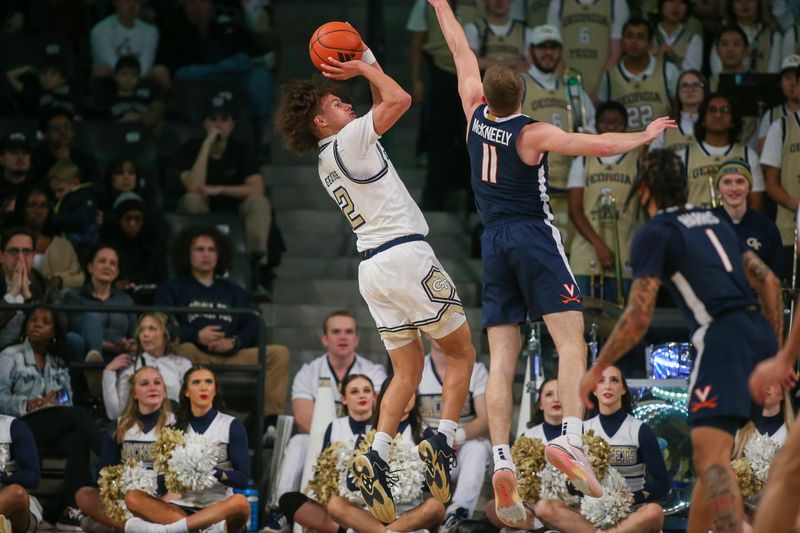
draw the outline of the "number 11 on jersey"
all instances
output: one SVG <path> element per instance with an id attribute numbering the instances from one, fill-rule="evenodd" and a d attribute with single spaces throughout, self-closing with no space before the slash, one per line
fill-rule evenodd
<path id="1" fill-rule="evenodd" d="M 483 150 L 482 157 L 482 170 L 481 177 L 482 181 L 494 184 L 497 184 L 497 156 L 496 147 L 485 142 L 482 143 Z"/>

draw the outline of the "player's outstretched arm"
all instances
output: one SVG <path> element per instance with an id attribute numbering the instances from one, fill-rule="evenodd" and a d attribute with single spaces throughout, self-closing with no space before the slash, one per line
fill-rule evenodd
<path id="1" fill-rule="evenodd" d="M 607 341 L 603 347 L 597 360 L 580 381 L 580 395 L 585 405 L 589 408 L 593 407 L 588 394 L 593 391 L 601 377 L 604 369 L 613 364 L 621 357 L 635 346 L 644 337 L 651 323 L 657 295 L 661 282 L 660 278 L 653 276 L 642 276 L 633 281 L 629 295 L 628 303 L 623 314 L 620 318 Z"/>
<path id="2" fill-rule="evenodd" d="M 601 157 L 621 154 L 629 152 L 641 146 L 648 144 L 660 136 L 663 131 L 667 129 L 677 127 L 673 119 L 666 117 L 660 117 L 649 124 L 646 130 L 640 132 L 622 133 L 606 133 L 598 135 L 579 133 L 568 133 L 553 125 L 541 122 L 524 127 L 520 140 L 523 152 L 532 151 L 541 153 L 547 151 L 572 156 L 594 156 Z"/>
<path id="3" fill-rule="evenodd" d="M 477 106 L 482 103 L 483 95 L 483 90 L 477 58 L 471 49 L 463 29 L 454 14 L 447 0 L 428 0 L 435 11 L 443 34 L 456 64 L 458 83 L 458 89 L 465 115 L 469 121 Z"/>
<path id="4" fill-rule="evenodd" d="M 744 270 L 750 284 L 757 292 L 761 301 L 762 311 L 773 327 L 780 347 L 783 340 L 783 305 L 780 281 L 765 263 L 753 252 L 749 250 L 742 253 L 742 259 Z"/>
<path id="5" fill-rule="evenodd" d="M 381 135 L 390 129 L 409 108 L 412 100 L 410 95 L 394 80 L 382 71 L 381 67 L 376 68 L 360 60 L 341 62 L 329 56 L 328 61 L 332 65 L 321 64 L 323 75 L 329 78 L 339 80 L 347 80 L 359 76 L 365 77 L 378 92 L 380 97 L 372 108 L 373 124 L 376 133 Z"/>

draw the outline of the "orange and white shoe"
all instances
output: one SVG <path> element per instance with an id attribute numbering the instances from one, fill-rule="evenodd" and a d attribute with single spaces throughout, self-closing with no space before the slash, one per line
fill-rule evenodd
<path id="1" fill-rule="evenodd" d="M 551 440 L 545 448 L 545 456 L 548 462 L 564 473 L 576 489 L 586 495 L 596 498 L 602 497 L 604 491 L 593 471 L 587 457 L 582 448 L 571 445 L 566 435 L 561 435 L 555 439 Z"/>
<path id="2" fill-rule="evenodd" d="M 525 524 L 527 517 L 526 511 L 518 492 L 516 475 L 513 470 L 506 468 L 500 468 L 494 472 L 492 479 L 492 483 L 494 491 L 495 505 L 495 511 L 498 518 L 505 524 L 510 527 L 520 529 Z"/>

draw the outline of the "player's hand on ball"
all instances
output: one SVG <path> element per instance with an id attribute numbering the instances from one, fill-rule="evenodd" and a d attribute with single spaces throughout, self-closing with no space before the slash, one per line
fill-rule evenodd
<path id="1" fill-rule="evenodd" d="M 320 63 L 320 69 L 325 77 L 338 80 L 347 80 L 362 75 L 362 69 L 365 63 L 360 60 L 354 60 L 345 62 L 341 62 L 330 56 L 327 60 L 330 64 Z"/>
<path id="2" fill-rule="evenodd" d="M 797 375 L 793 364 L 790 359 L 779 352 L 779 354 L 758 364 L 752 373 L 749 380 L 749 387 L 751 395 L 754 401 L 759 404 L 763 404 L 768 393 L 768 389 L 773 386 L 781 388 L 782 392 L 790 390 L 797 382 Z"/>
<path id="3" fill-rule="evenodd" d="M 649 140 L 647 141 L 650 142 L 659 137 L 664 130 L 678 127 L 674 119 L 667 117 L 659 117 L 648 125 L 645 131 Z"/>

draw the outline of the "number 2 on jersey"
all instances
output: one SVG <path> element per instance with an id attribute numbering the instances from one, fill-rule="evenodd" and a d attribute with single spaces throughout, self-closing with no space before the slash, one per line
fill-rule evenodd
<path id="1" fill-rule="evenodd" d="M 354 230 L 365 224 L 365 220 L 360 214 L 355 211 L 355 207 L 348 192 L 345 188 L 340 186 L 333 191 L 333 194 L 340 208 L 347 218 Z"/>
<path id="2" fill-rule="evenodd" d="M 482 166 L 481 181 L 494 184 L 497 183 L 497 154 L 495 146 L 484 142 L 482 144 L 483 148 L 482 159 Z"/>

